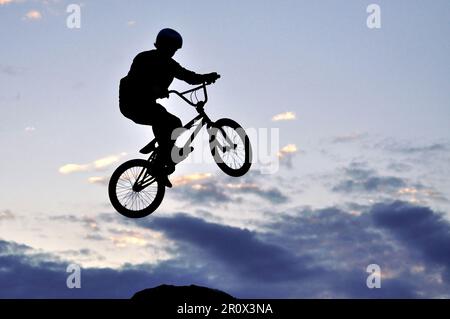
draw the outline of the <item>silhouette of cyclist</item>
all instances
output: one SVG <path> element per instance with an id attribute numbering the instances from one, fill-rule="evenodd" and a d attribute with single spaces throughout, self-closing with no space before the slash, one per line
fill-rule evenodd
<path id="1" fill-rule="evenodd" d="M 171 151 L 174 144 L 172 137 L 172 131 L 182 126 L 181 120 L 176 116 L 170 113 L 161 105 L 156 103 L 156 99 L 168 97 L 168 88 L 175 77 L 192 85 L 207 83 L 212 83 L 220 77 L 216 72 L 205 74 L 197 74 L 182 67 L 172 58 L 177 50 L 181 48 L 183 43 L 181 35 L 173 29 L 165 28 L 158 33 L 155 44 L 156 49 L 139 53 L 134 59 L 128 75 L 120 81 L 119 100 L 120 109 L 123 115 L 138 124 L 151 126 L 159 145 L 161 157 L 160 167 L 163 183 L 168 187 L 172 187 L 168 177 L 175 169 L 175 164 L 171 157 Z"/>

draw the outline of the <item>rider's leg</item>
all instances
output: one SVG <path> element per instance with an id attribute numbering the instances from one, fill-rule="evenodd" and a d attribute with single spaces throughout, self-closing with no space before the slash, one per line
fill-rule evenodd
<path id="1" fill-rule="evenodd" d="M 170 113 L 162 106 L 158 105 L 159 106 L 158 115 L 158 120 L 154 122 L 153 126 L 153 130 L 154 134 L 158 141 L 160 148 L 161 154 L 169 167 L 169 174 L 173 172 L 176 161 L 175 159 L 172 159 L 171 153 L 177 136 L 173 135 L 174 130 L 182 127 L 182 123 L 180 119 L 174 115 Z"/>
<path id="2" fill-rule="evenodd" d="M 162 181 L 166 187 L 173 187 L 167 176 L 175 170 L 175 164 L 171 159 L 171 152 L 174 142 L 171 138 L 173 129 L 183 126 L 181 120 L 168 112 L 164 107 L 156 103 L 140 108 L 139 107 L 133 116 L 128 118 L 133 120 L 136 124 L 151 125 L 155 136 L 158 142 L 161 156 L 161 161 L 157 161 L 156 165 L 160 167 L 160 173 L 163 177 Z"/>
<path id="3" fill-rule="evenodd" d="M 155 137 L 158 141 L 159 149 L 164 161 L 167 161 L 171 160 L 171 153 L 175 141 L 178 136 L 172 135 L 172 131 L 179 132 L 175 129 L 182 127 L 182 123 L 180 119 L 166 110 L 163 106 L 155 102 L 151 105 L 136 108 L 132 117 L 130 117 L 135 123 L 143 125 L 148 125 L 152 126 Z"/>

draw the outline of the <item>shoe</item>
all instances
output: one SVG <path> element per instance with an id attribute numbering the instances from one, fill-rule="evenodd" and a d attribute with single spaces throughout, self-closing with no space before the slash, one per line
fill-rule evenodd
<path id="1" fill-rule="evenodd" d="M 165 173 L 168 175 L 172 174 L 175 170 L 175 164 L 173 163 L 168 163 L 164 168 Z"/>
<path id="2" fill-rule="evenodd" d="M 171 187 L 173 186 L 169 179 L 167 175 L 162 175 L 160 181 L 163 185 L 169 188 L 173 188 Z"/>

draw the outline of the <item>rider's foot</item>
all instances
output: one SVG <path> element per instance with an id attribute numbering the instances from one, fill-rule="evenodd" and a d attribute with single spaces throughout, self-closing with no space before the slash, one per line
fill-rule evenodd
<path id="1" fill-rule="evenodd" d="M 173 163 L 168 163 L 167 165 L 166 163 L 164 170 L 167 175 L 168 175 L 172 174 L 175 170 L 175 164 Z"/>
<path id="2" fill-rule="evenodd" d="M 162 175 L 160 180 L 163 185 L 169 188 L 173 188 L 171 187 L 173 186 L 169 179 L 167 175 Z"/>

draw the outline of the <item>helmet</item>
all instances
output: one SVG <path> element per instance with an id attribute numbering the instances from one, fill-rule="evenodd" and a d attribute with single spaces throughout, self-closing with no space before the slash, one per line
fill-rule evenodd
<path id="1" fill-rule="evenodd" d="M 162 48 L 167 47 L 179 49 L 182 47 L 183 41 L 181 36 L 178 32 L 174 30 L 169 28 L 166 28 L 161 30 L 158 34 L 156 39 L 155 46 L 157 48 Z"/>

